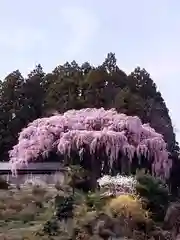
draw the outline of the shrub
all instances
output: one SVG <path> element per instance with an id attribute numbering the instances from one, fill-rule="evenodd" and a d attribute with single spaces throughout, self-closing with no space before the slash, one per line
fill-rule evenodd
<path id="1" fill-rule="evenodd" d="M 99 220 L 99 215 L 97 211 L 89 211 L 89 209 L 87 205 L 86 204 L 82 204 L 75 207 L 74 212 L 74 234 L 75 239 L 79 239 L 79 235 L 81 235 L 81 238 L 85 234 L 87 238 L 84 239 L 88 239 L 93 236 L 93 237 L 95 236 L 100 237 L 98 236 L 99 232 L 97 231 L 97 227 Z M 98 238 L 96 239 L 100 239 L 102 238 Z M 83 232 L 83 235 L 82 234 Z"/>
<path id="2" fill-rule="evenodd" d="M 76 189 L 80 190 L 86 193 L 88 193 L 91 189 L 91 179 L 90 179 L 88 171 L 86 170 L 82 167 L 78 165 L 70 165 L 68 175 L 69 173 L 69 180 L 68 184 L 73 188 L 73 193 L 75 189 Z"/>
<path id="3" fill-rule="evenodd" d="M 96 211 L 100 210 L 104 207 L 106 203 L 109 199 L 109 197 L 107 196 L 101 196 L 103 195 L 99 192 L 97 191 L 94 193 L 89 193 L 86 195 L 86 199 L 85 200 L 88 207 L 92 210 L 96 210 Z"/>
<path id="4" fill-rule="evenodd" d="M 57 189 L 55 190 L 61 191 L 65 190 L 64 189 L 61 182 L 60 181 L 56 181 L 55 186 L 53 186 Z"/>
<path id="5" fill-rule="evenodd" d="M 114 195 L 129 194 L 135 194 L 136 179 L 131 176 L 122 176 L 118 174 L 119 175 L 115 176 L 104 175 L 102 178 L 98 179 L 98 183 L 101 189 L 104 190 L 107 195 Z"/>
<path id="6" fill-rule="evenodd" d="M 47 191 L 46 188 L 43 187 L 38 185 L 34 185 L 33 187 L 32 185 L 32 194 L 37 195 L 45 196 L 43 195 L 45 195 Z"/>
<path id="7" fill-rule="evenodd" d="M 124 217 L 128 219 L 132 219 L 135 222 L 146 222 L 146 221 L 148 218 L 148 213 L 147 211 L 143 209 L 142 202 L 136 197 L 134 197 L 130 195 L 122 195 L 115 198 L 110 201 L 109 206 L 107 206 L 108 210 L 114 215 L 112 216 L 123 217 Z"/>
<path id="8" fill-rule="evenodd" d="M 80 204 L 82 205 L 77 205 L 74 209 L 74 214 L 75 226 L 78 227 L 78 228 L 88 224 L 94 220 L 97 216 L 97 212 L 95 211 L 88 211 L 88 206 L 84 203 Z"/>
<path id="9" fill-rule="evenodd" d="M 4 179 L 0 177 L 0 189 L 7 190 L 8 190 L 9 186 L 8 182 Z"/>
<path id="10" fill-rule="evenodd" d="M 57 219 L 53 218 L 51 220 L 46 222 L 43 227 L 43 231 L 44 233 L 49 235 L 50 236 L 56 236 L 58 232 L 58 228 L 59 228 L 58 226 Z"/>
<path id="11" fill-rule="evenodd" d="M 138 174 L 136 178 L 137 179 L 136 190 L 139 195 L 146 201 L 146 205 L 148 209 L 152 212 L 152 216 L 154 220 L 160 221 L 163 220 L 168 206 L 170 198 L 169 194 L 168 189 L 164 183 L 161 180 L 157 179 L 156 179 L 152 176 L 148 174 Z"/>
<path id="12" fill-rule="evenodd" d="M 55 198 L 55 203 L 56 217 L 60 220 L 69 218 L 73 217 L 73 210 L 74 198 L 73 196 L 69 196 L 65 197 L 66 196 L 61 196 L 57 195 Z"/>

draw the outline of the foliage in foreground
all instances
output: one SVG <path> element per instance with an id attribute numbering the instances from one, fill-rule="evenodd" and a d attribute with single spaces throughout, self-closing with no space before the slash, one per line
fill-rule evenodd
<path id="1" fill-rule="evenodd" d="M 151 220 L 151 215 L 147 210 L 146 206 L 142 198 L 131 193 L 124 192 L 124 194 L 119 196 L 104 195 L 104 192 L 98 190 L 88 193 L 72 188 L 67 186 L 63 192 L 63 187 L 59 188 L 42 184 L 37 184 L 27 184 L 19 188 L 0 191 L 0 217 L 1 215 L 0 227 L 1 237 L 9 236 L 9 240 L 20 240 L 25 239 L 29 240 L 48 239 L 73 239 L 77 240 L 82 239 L 88 240 L 93 239 L 107 239 L 110 237 L 128 237 L 137 240 L 142 239 L 142 240 L 151 238 L 156 227 L 155 223 Z M 141 183 L 147 181 L 147 176 L 143 176 L 145 180 L 141 179 Z M 154 190 L 153 194 L 159 194 L 159 192 Z M 153 191 L 150 187 L 148 191 Z M 128 189 L 124 188 L 125 192 Z M 124 178 L 129 181 L 128 178 Z"/>
<path id="2" fill-rule="evenodd" d="M 97 180 L 98 183 L 100 188 L 104 191 L 106 195 L 116 195 L 114 196 L 120 195 L 125 193 L 128 194 L 136 194 L 136 186 L 137 182 L 135 178 L 131 176 L 123 176 L 119 174 L 115 176 L 105 175 Z"/>
<path id="3" fill-rule="evenodd" d="M 1 177 L 0 178 L 0 189 L 8 189 L 9 187 L 9 185 L 7 181 Z"/>
<path id="4" fill-rule="evenodd" d="M 152 176 L 148 174 L 137 174 L 136 179 L 137 179 L 136 190 L 137 194 L 138 194 L 143 198 L 146 203 L 147 207 L 152 213 L 152 215 L 153 219 L 161 221 L 163 220 L 169 203 L 170 201 L 170 197 L 167 186 L 159 179 L 157 179 Z"/>
<path id="5" fill-rule="evenodd" d="M 119 175 L 115 176 L 104 176 L 98 180 L 99 185 L 102 191 L 107 195 L 111 195 L 118 196 L 123 194 L 138 195 L 143 201 L 145 203 L 146 209 L 150 211 L 154 220 L 157 220 L 162 221 L 164 218 L 168 205 L 170 201 L 170 197 L 168 189 L 166 185 L 159 179 L 157 179 L 152 176 L 151 175 L 140 172 L 135 177 L 131 176 L 123 176 Z"/>
<path id="6" fill-rule="evenodd" d="M 111 213 L 115 216 L 128 218 L 137 223 L 145 223 L 148 218 L 148 213 L 144 208 L 143 210 L 143 205 L 140 199 L 138 199 L 135 195 L 134 197 L 130 195 L 121 195 L 113 199 L 109 202 L 108 208 Z"/>

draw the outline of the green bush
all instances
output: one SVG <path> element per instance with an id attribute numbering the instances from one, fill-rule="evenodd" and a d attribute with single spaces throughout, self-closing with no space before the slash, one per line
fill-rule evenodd
<path id="1" fill-rule="evenodd" d="M 170 200 L 170 197 L 167 186 L 160 180 L 156 179 L 152 176 L 148 174 L 139 174 L 135 177 L 137 178 L 136 190 L 139 195 L 143 198 L 146 203 L 146 208 L 150 210 L 152 214 L 152 218 L 156 221 L 160 221 L 163 220 Z"/>
<path id="2" fill-rule="evenodd" d="M 55 205 L 56 217 L 60 220 L 69 218 L 73 217 L 73 211 L 74 197 L 72 196 L 61 196 L 57 195 L 55 198 Z"/>
<path id="3" fill-rule="evenodd" d="M 56 236 L 58 233 L 58 226 L 57 219 L 53 218 L 51 220 L 46 222 L 43 227 L 43 231 L 44 233 L 49 235 L 50 236 Z"/>
<path id="4" fill-rule="evenodd" d="M 97 191 L 93 193 L 88 193 L 85 198 L 86 198 L 85 200 L 88 207 L 92 210 L 102 210 L 102 209 L 106 204 L 109 199 L 109 197 L 101 196 L 101 193 Z"/>
<path id="5" fill-rule="evenodd" d="M 70 165 L 69 170 L 69 185 L 73 190 L 74 193 L 75 189 L 77 189 L 82 191 L 86 193 L 88 193 L 91 189 L 91 180 L 89 176 L 89 172 L 80 166 L 78 165 Z"/>
<path id="6" fill-rule="evenodd" d="M 0 176 L 0 189 L 7 190 L 8 190 L 9 186 L 8 182 L 2 178 Z"/>

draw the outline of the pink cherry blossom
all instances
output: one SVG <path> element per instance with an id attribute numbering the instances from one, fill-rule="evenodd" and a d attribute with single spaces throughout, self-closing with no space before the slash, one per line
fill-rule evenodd
<path id="1" fill-rule="evenodd" d="M 117 113 L 115 109 L 106 110 L 103 108 L 98 109 L 92 108 L 86 108 L 88 109 L 74 110 L 70 110 L 62 114 L 58 114 L 54 116 L 38 119 L 29 124 L 27 127 L 20 132 L 18 142 L 9 153 L 11 166 L 14 173 L 19 168 L 31 161 L 36 160 L 39 156 L 46 157 L 51 151 L 55 151 L 64 154 L 70 155 L 73 149 L 81 154 L 84 146 L 88 146 L 91 154 L 94 154 L 96 150 L 101 148 L 105 149 L 105 152 L 109 157 L 111 167 L 112 163 L 117 160 L 119 153 L 126 155 L 131 163 L 135 153 L 139 156 L 144 155 L 147 159 L 153 159 L 152 166 L 154 174 L 165 178 L 169 177 L 171 166 L 171 159 L 168 158 L 168 153 L 166 149 L 166 144 L 163 139 L 163 136 L 157 132 L 147 124 L 142 124 L 141 120 L 136 116 L 128 116 L 124 114 Z"/>

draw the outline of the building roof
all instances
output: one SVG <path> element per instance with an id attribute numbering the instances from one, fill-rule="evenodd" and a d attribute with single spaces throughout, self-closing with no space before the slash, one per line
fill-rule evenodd
<path id="1" fill-rule="evenodd" d="M 29 170 L 27 171 L 31 170 L 34 171 L 32 170 L 48 171 L 54 171 L 63 170 L 62 165 L 61 166 L 60 162 L 37 162 L 35 163 L 29 163 L 28 166 L 25 166 L 21 169 L 24 170 Z M 7 171 L 11 171 L 11 167 L 9 162 L 1 162 L 0 165 L 0 172 Z"/>

